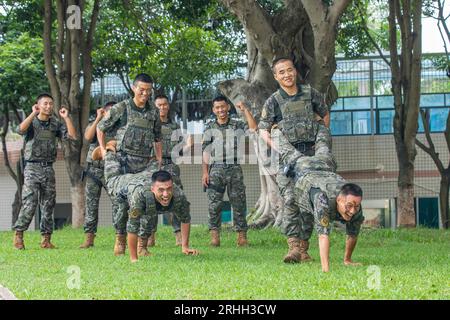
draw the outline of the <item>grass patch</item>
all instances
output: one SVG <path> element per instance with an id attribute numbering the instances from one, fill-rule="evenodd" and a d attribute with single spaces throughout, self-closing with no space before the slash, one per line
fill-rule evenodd
<path id="1" fill-rule="evenodd" d="M 181 249 L 174 246 L 175 240 L 170 227 L 158 228 L 156 247 L 150 249 L 154 256 L 139 259 L 139 263 L 131 264 L 128 257 L 114 257 L 113 252 L 114 233 L 112 228 L 100 228 L 93 248 L 86 250 L 78 248 L 84 238 L 82 230 L 67 228 L 55 232 L 52 240 L 59 249 L 45 250 L 39 248 L 40 234 L 36 232 L 25 232 L 26 251 L 18 251 L 12 248 L 13 232 L 0 232 L 0 284 L 7 287 L 20 299 L 278 299 L 450 299 L 450 231 L 417 228 L 413 230 L 362 230 L 353 260 L 364 263 L 363 267 L 345 267 L 342 263 L 346 235 L 336 230 L 331 236 L 331 272 L 327 274 L 321 272 L 316 235 L 311 242 L 310 254 L 316 261 L 306 264 L 286 265 L 281 260 L 288 250 L 284 236 L 276 229 L 249 232 L 250 248 L 236 248 L 236 234 L 227 229 L 222 232 L 220 248 L 209 248 L 209 234 L 206 226 L 193 226 L 191 233 L 191 246 L 200 250 L 201 255 L 196 257 L 181 255 Z M 79 289 L 73 289 L 74 272 L 80 271 L 81 283 Z M 379 289 L 376 288 L 376 272 L 380 274 Z"/>

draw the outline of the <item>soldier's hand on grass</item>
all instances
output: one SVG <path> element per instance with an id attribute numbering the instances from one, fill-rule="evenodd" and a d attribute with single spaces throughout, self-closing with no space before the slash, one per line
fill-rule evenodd
<path id="1" fill-rule="evenodd" d="M 40 111 L 40 110 L 37 104 L 35 104 L 32 106 L 32 110 L 35 115 L 38 115 Z"/>
<path id="2" fill-rule="evenodd" d="M 344 260 L 344 265 L 349 266 L 362 266 L 362 263 L 356 262 L 351 261 L 353 260 Z"/>
<path id="3" fill-rule="evenodd" d="M 64 117 L 64 119 L 68 117 L 68 113 L 69 114 L 67 109 L 63 106 L 61 106 L 61 109 L 59 110 L 59 114 L 63 119 Z"/>
<path id="4" fill-rule="evenodd" d="M 186 255 L 192 255 L 196 256 L 199 255 L 199 251 L 195 249 L 186 248 L 182 248 L 182 253 Z"/>

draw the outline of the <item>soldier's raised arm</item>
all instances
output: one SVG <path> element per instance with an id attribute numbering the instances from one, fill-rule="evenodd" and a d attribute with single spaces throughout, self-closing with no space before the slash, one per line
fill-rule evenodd
<path id="1" fill-rule="evenodd" d="M 32 123 L 32 122 L 34 119 L 39 113 L 39 109 L 37 104 L 34 104 L 32 107 L 32 111 L 29 116 L 22 121 L 19 126 L 19 133 L 23 135 L 24 134 L 25 134 Z"/>

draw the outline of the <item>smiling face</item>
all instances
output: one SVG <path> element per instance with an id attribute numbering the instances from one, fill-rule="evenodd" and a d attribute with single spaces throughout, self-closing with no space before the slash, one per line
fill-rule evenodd
<path id="1" fill-rule="evenodd" d="M 169 113 L 170 107 L 168 100 L 165 98 L 157 98 L 155 101 L 155 106 L 159 109 L 160 117 L 161 119 L 165 119 L 167 118 Z"/>
<path id="2" fill-rule="evenodd" d="M 169 206 L 171 200 L 173 195 L 173 183 L 172 179 L 167 181 L 162 182 L 160 181 L 156 181 L 152 183 L 151 190 L 155 196 L 155 200 L 161 204 L 163 206 Z"/>
<path id="3" fill-rule="evenodd" d="M 336 199 L 337 205 L 337 209 L 338 211 L 345 221 L 350 221 L 354 215 L 360 211 L 361 209 L 361 205 L 362 197 L 349 194 L 350 195 L 339 195 Z"/>
<path id="4" fill-rule="evenodd" d="M 54 103 L 52 98 L 43 96 L 45 97 L 40 98 L 37 103 L 39 110 L 40 113 L 45 116 L 49 117 L 51 116 L 53 111 L 53 107 Z"/>
<path id="5" fill-rule="evenodd" d="M 225 101 L 214 101 L 212 110 L 214 114 L 215 114 L 218 120 L 222 123 L 226 122 L 228 119 L 228 112 L 230 111 L 230 107 L 228 103 Z"/>
<path id="6" fill-rule="evenodd" d="M 288 89 L 296 87 L 297 75 L 297 71 L 291 60 L 280 60 L 274 67 L 273 71 L 275 79 L 283 89 Z"/>
<path id="7" fill-rule="evenodd" d="M 137 107 L 142 107 L 146 104 L 150 97 L 152 93 L 152 83 L 146 83 L 141 81 L 137 81 L 132 87 L 132 89 L 134 93 L 134 99 L 133 99 Z"/>

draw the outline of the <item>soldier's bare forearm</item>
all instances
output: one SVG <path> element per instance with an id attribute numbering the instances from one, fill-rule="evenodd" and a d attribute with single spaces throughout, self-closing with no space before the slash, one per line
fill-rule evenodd
<path id="1" fill-rule="evenodd" d="M 268 130 L 262 129 L 260 130 L 259 130 L 261 138 L 266 142 L 269 147 L 277 151 L 279 151 L 274 148 L 270 134 Z"/>
<path id="2" fill-rule="evenodd" d="M 181 223 L 181 230 L 182 244 L 182 248 L 189 248 L 189 244 L 190 228 L 190 223 Z"/>
<path id="3" fill-rule="evenodd" d="M 330 113 L 328 112 L 323 118 L 324 122 L 326 127 L 329 128 L 330 126 Z"/>
<path id="4" fill-rule="evenodd" d="M 203 174 L 208 173 L 210 156 L 209 153 L 205 152 L 203 152 L 202 157 L 202 170 Z"/>
<path id="5" fill-rule="evenodd" d="M 130 260 L 131 262 L 135 262 L 138 261 L 137 248 L 138 237 L 137 234 L 133 233 L 128 233 L 127 235 L 127 239 L 129 250 Z"/>
<path id="6" fill-rule="evenodd" d="M 103 150 L 106 148 L 105 139 L 105 133 L 97 127 L 96 129 L 97 135 L 97 139 L 99 143 L 100 148 Z"/>
<path id="7" fill-rule="evenodd" d="M 357 243 L 357 237 L 355 236 L 351 236 L 347 235 L 345 249 L 344 259 L 344 263 L 347 262 L 352 262 L 352 254 Z"/>
<path id="8" fill-rule="evenodd" d="M 23 120 L 19 126 L 19 130 L 22 134 L 26 132 L 30 126 L 32 122 L 36 116 L 36 113 L 34 112 L 32 112 L 28 117 Z"/>
<path id="9" fill-rule="evenodd" d="M 319 235 L 319 247 L 320 255 L 322 270 L 324 272 L 329 272 L 329 246 L 330 248 L 329 237 L 326 235 Z"/>
<path id="10" fill-rule="evenodd" d="M 71 119 L 69 117 L 65 117 L 67 118 L 64 118 L 67 128 L 69 137 L 70 139 L 75 140 L 77 139 L 77 135 L 76 130 Z"/>
<path id="11" fill-rule="evenodd" d="M 95 135 L 97 130 L 97 126 L 98 122 L 102 119 L 96 118 L 92 125 L 88 126 L 85 131 L 84 137 L 87 141 L 91 142 Z"/>
<path id="12" fill-rule="evenodd" d="M 245 109 L 244 112 L 244 114 L 246 118 L 248 125 L 249 129 L 253 131 L 256 131 L 257 127 L 257 124 L 251 112 L 247 109 Z"/>
<path id="13" fill-rule="evenodd" d="M 162 142 L 158 141 L 160 142 L 155 142 L 155 155 L 157 160 L 160 161 L 162 160 Z"/>

